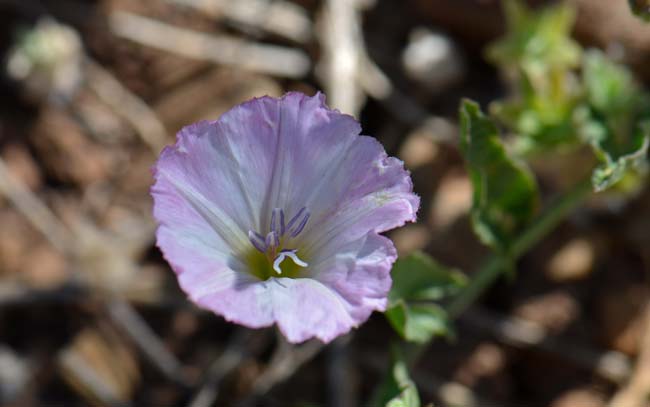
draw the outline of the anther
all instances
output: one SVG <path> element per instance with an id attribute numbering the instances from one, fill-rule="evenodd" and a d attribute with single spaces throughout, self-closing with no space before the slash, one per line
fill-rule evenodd
<path id="1" fill-rule="evenodd" d="M 306 210 L 306 207 L 302 207 L 299 211 L 288 223 L 286 228 L 289 232 L 291 237 L 296 237 L 302 231 L 306 224 L 311 214 Z"/>
<path id="2" fill-rule="evenodd" d="M 265 253 L 268 247 L 266 245 L 264 237 L 258 233 L 251 230 L 249 230 L 248 235 L 249 239 L 251 243 L 256 249 L 262 253 Z"/>
<path id="3" fill-rule="evenodd" d="M 304 228 L 310 216 L 310 212 L 306 212 L 303 218 L 296 228 L 291 232 L 291 237 L 296 237 Z"/>
<path id="4" fill-rule="evenodd" d="M 272 212 L 271 219 L 270 230 L 277 233 L 280 237 L 284 235 L 285 231 L 285 222 L 284 213 L 282 209 L 278 208 L 274 208 Z"/>
<path id="5" fill-rule="evenodd" d="M 267 248 L 267 249 L 272 248 L 276 248 L 279 246 L 280 242 L 278 234 L 273 231 L 268 233 L 265 239 L 265 244 Z"/>
<path id="6" fill-rule="evenodd" d="M 306 207 L 302 207 L 298 212 L 296 215 L 294 215 L 288 223 L 287 225 L 287 229 L 291 229 L 293 225 L 301 219 L 301 217 L 306 210 Z"/>

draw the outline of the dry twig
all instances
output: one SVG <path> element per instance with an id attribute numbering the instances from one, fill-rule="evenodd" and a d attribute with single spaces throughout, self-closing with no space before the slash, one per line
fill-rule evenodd
<path id="1" fill-rule="evenodd" d="M 360 88 L 358 81 L 364 46 L 360 28 L 360 18 L 357 7 L 356 1 L 348 0 L 327 0 L 324 7 L 322 21 L 322 39 L 324 55 L 320 66 L 322 70 L 326 92 L 330 99 L 330 103 L 335 107 L 354 116 L 358 116 L 362 106 L 364 94 Z"/>
<path id="2" fill-rule="evenodd" d="M 63 253 L 71 254 L 73 242 L 69 235 L 70 231 L 66 228 L 43 202 L 11 174 L 4 161 L 0 157 L 0 194 L 4 195 L 23 216 L 56 248 Z"/>
<path id="3" fill-rule="evenodd" d="M 347 113 L 357 116 L 362 107 L 364 95 L 366 94 L 379 101 L 393 114 L 402 121 L 413 126 L 426 127 L 435 141 L 454 144 L 457 138 L 457 127 L 447 119 L 432 115 L 416 101 L 396 88 L 387 75 L 372 61 L 367 52 L 360 27 L 359 0 L 328 0 L 324 11 L 321 37 L 324 49 L 324 56 L 320 66 L 327 93 L 333 106 Z"/>
<path id="4" fill-rule="evenodd" d="M 72 376 L 78 381 L 80 386 L 92 392 L 92 397 L 103 406 L 122 406 L 129 407 L 131 404 L 118 399 L 114 391 L 100 376 L 87 361 L 83 359 L 80 355 L 72 351 L 65 351 L 60 354 L 59 359 L 62 369 Z"/>
<path id="5" fill-rule="evenodd" d="M 261 29 L 267 32 L 278 35 L 299 43 L 305 43 L 311 39 L 311 22 L 304 8 L 291 2 L 280 0 L 273 1 L 261 0 L 166 0 L 172 3 L 193 8 L 213 18 L 223 17 L 247 28 Z"/>
<path id="6" fill-rule="evenodd" d="M 292 78 L 301 78 L 308 72 L 310 65 L 309 58 L 301 51 L 290 48 L 249 42 L 232 37 L 212 35 L 177 27 L 148 18 L 125 12 L 116 12 L 110 15 L 110 26 L 113 33 L 118 36 L 141 44 L 190 58 L 209 61 L 219 64 L 234 66 L 253 71 Z"/>
<path id="7" fill-rule="evenodd" d="M 292 376 L 301 366 L 309 361 L 319 353 L 324 347 L 323 343 L 313 340 L 299 346 L 294 346 L 289 343 L 278 333 L 278 345 L 269 363 L 269 367 L 254 381 L 251 393 L 251 398 L 264 395 L 277 384 Z"/>
<path id="8" fill-rule="evenodd" d="M 169 378 L 180 384 L 187 384 L 182 371 L 182 366 L 175 356 L 170 352 L 166 348 L 162 342 L 144 320 L 130 304 L 119 298 L 114 298 L 107 302 L 106 306 L 109 314 L 113 322 L 121 328 L 146 356 L 160 370 Z"/>
<path id="9" fill-rule="evenodd" d="M 7 197 L 17 210 L 23 214 L 52 244 L 56 248 L 75 261 L 87 255 L 92 257 L 93 253 L 84 253 L 84 236 L 78 236 L 66 227 L 62 223 L 41 200 L 11 175 L 2 159 L 0 159 L 0 193 Z M 156 367 L 174 381 L 183 382 L 182 378 L 179 374 L 180 364 L 172 353 L 167 350 L 161 340 L 157 337 L 138 313 L 133 309 L 131 305 L 113 294 L 107 305 L 110 314 L 117 323 L 121 325 L 132 340 Z M 120 256 L 120 252 L 106 251 L 109 256 Z M 98 397 L 102 397 L 103 392 L 102 388 L 97 388 Z M 98 231 L 96 235 L 102 235 Z M 83 270 L 89 272 L 93 270 Z"/>
<path id="10" fill-rule="evenodd" d="M 166 144 L 167 131 L 155 113 L 146 103 L 120 83 L 113 75 L 91 59 L 86 56 L 86 64 L 85 77 L 87 86 L 107 105 L 128 122 L 137 132 L 143 141 L 156 156 Z"/>
<path id="11" fill-rule="evenodd" d="M 232 338 L 224 351 L 212 364 L 206 374 L 204 382 L 189 404 L 189 407 L 209 407 L 213 405 L 219 395 L 218 387 L 221 381 L 239 365 L 243 359 L 245 355 L 244 343 L 251 333 L 245 330 L 239 330 Z"/>

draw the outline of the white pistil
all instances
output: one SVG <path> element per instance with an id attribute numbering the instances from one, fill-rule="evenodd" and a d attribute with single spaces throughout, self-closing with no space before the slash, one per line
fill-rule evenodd
<path id="1" fill-rule="evenodd" d="M 296 254 L 296 250 L 285 250 L 280 252 L 273 262 L 273 269 L 279 274 L 281 274 L 280 264 L 281 264 L 283 260 L 287 257 L 291 258 L 295 264 L 301 267 L 307 267 L 309 264 L 301 260 Z"/>

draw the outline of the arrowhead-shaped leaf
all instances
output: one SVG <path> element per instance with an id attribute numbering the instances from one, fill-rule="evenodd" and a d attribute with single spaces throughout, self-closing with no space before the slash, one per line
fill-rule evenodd
<path id="1" fill-rule="evenodd" d="M 534 214 L 538 199 L 538 190 L 534 178 L 527 168 L 510 157 L 501 142 L 499 132 L 493 121 L 482 113 L 478 105 L 472 101 L 464 100 L 461 104 L 460 114 L 461 126 L 461 140 L 460 145 L 473 187 L 473 201 L 471 215 L 474 230 L 484 243 L 505 254 L 512 240 L 529 221 Z"/>

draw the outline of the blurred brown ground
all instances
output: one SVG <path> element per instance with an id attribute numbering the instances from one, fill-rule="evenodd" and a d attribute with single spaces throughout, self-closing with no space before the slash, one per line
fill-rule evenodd
<path id="1" fill-rule="evenodd" d="M 399 155 L 410 169 L 423 206 L 417 223 L 391 233 L 401 254 L 421 248 L 447 264 L 472 272 L 487 252 L 473 237 L 467 218 L 472 193 L 455 142 L 456 111 L 460 97 L 471 97 L 485 104 L 506 92 L 495 69 L 483 61 L 482 48 L 505 30 L 498 0 L 461 0 L 357 1 L 363 51 L 383 72 L 408 103 L 381 98 L 381 80 L 344 82 L 357 94 L 339 95 L 340 83 L 326 73 L 337 63 L 337 51 L 326 48 L 328 35 L 347 27 L 326 24 L 325 1 L 303 0 L 289 3 L 289 24 L 307 23 L 303 38 L 259 17 L 237 17 L 237 0 L 215 1 L 213 11 L 192 9 L 168 0 L 1 0 L 0 5 L 0 51 L 7 59 L 18 32 L 48 15 L 73 29 L 81 43 L 77 56 L 95 61 L 83 67 L 81 83 L 71 91 L 57 87 L 47 78 L 12 79 L 3 71 L 0 96 L 0 157 L 19 188 L 26 189 L 52 212 L 48 215 L 31 206 L 22 214 L 8 198 L 0 196 L 0 406 L 89 405 L 185 406 L 195 399 L 204 380 L 218 380 L 217 405 L 362 405 L 381 378 L 388 360 L 387 338 L 394 334 L 381 316 L 376 315 L 342 348 L 304 350 L 306 364 L 295 363 L 288 377 L 264 375 L 280 348 L 272 329 L 248 333 L 192 306 L 178 289 L 173 274 L 154 245 L 149 170 L 161 146 L 173 142 L 175 132 L 184 125 L 205 118 L 215 118 L 234 105 L 254 96 L 333 89 L 327 100 L 360 116 L 365 133 L 379 138 L 391 155 Z M 629 377 L 649 315 L 643 311 L 649 297 L 650 257 L 650 189 L 621 204 L 596 201 L 575 215 L 521 261 L 516 279 L 498 283 L 475 310 L 458 322 L 456 342 L 436 341 L 425 353 L 414 374 L 424 401 L 442 405 L 604 406 Z M 113 16 L 122 11 L 187 30 L 290 49 L 310 64 L 304 74 L 252 71 L 237 64 L 197 59 L 143 45 L 116 32 Z M 616 54 L 646 81 L 650 79 L 650 27 L 631 16 L 624 0 L 570 0 L 578 9 L 577 37 L 583 44 L 597 46 Z M 401 60 L 413 30 L 419 27 L 442 33 L 461 62 L 457 70 L 428 83 L 404 69 Z M 560 185 L 553 161 L 539 165 L 539 181 L 548 196 Z M 345 394 L 336 394 L 327 379 L 332 370 L 350 383 Z M 236 366 L 212 365 L 213 360 L 234 349 L 238 355 Z M 544 332 L 544 342 L 520 342 L 529 330 Z M 266 380 L 272 382 L 259 397 L 249 397 Z M 335 363 L 337 352 L 346 352 L 345 367 Z M 515 327 L 510 331 L 498 328 L 506 322 Z"/>

